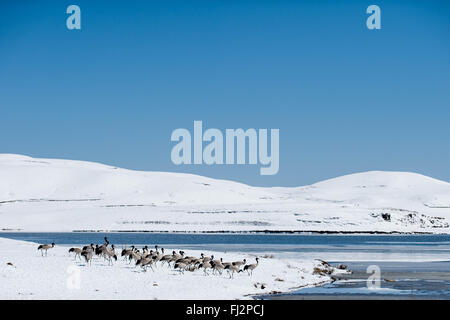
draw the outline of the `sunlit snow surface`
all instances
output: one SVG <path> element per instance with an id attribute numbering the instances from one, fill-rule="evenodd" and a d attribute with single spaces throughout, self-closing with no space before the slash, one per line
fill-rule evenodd
<path id="1" fill-rule="evenodd" d="M 56 262 L 67 267 L 72 261 L 67 254 L 67 249 L 71 246 L 79 246 L 90 242 L 101 243 L 105 235 L 120 249 L 124 245 L 136 244 L 140 246 L 148 244 L 158 244 L 170 251 L 171 248 L 182 249 L 191 254 L 214 252 L 215 256 L 222 256 L 226 259 L 263 257 L 261 267 L 253 278 L 238 277 L 239 281 L 249 285 L 243 292 L 233 288 L 236 283 L 224 281 L 227 276 L 199 281 L 207 286 L 211 284 L 224 285 L 232 295 L 228 296 L 223 292 L 219 292 L 217 297 L 232 298 L 230 297 L 247 298 L 242 292 L 253 294 L 265 294 L 272 291 L 291 292 L 289 297 L 325 296 L 330 297 L 368 297 L 425 298 L 450 299 L 450 249 L 449 245 L 450 235 L 354 235 L 350 236 L 326 235 L 298 235 L 188 234 L 106 233 L 2 233 L 0 236 L 42 243 L 57 242 L 59 246 L 55 252 L 50 251 L 49 260 L 40 257 L 35 244 L 30 245 L 27 259 L 23 260 L 23 243 L 8 245 L 3 251 L 5 261 L 31 262 L 30 268 L 38 270 Z M 151 280 L 178 281 L 185 278 L 177 276 L 176 272 L 151 273 L 141 278 L 136 274 L 137 270 L 122 262 L 111 268 L 106 266 L 104 261 L 96 260 L 92 270 L 84 267 L 82 263 L 77 263 L 84 272 L 92 272 L 93 277 L 99 269 L 107 272 L 103 281 L 109 282 L 109 277 L 114 277 L 119 284 L 127 277 L 140 279 L 149 285 Z M 296 291 L 296 287 L 316 283 L 324 279 L 310 278 L 314 258 L 323 259 L 336 266 L 341 263 L 346 264 L 353 274 L 343 276 L 352 278 L 337 281 L 320 288 L 309 288 Z M 381 289 L 371 290 L 367 288 L 367 268 L 371 265 L 377 265 L 381 272 Z M 12 282 L 21 280 L 10 278 L 11 270 L 5 263 L 2 276 Z M 117 292 L 118 297 L 131 297 L 126 286 Z M 250 284 L 265 283 L 268 288 L 255 290 Z M 95 292 L 82 293 L 93 298 L 101 298 L 105 295 Z M 37 281 L 43 276 L 23 268 L 37 277 L 32 281 Z M 204 278 L 191 278 L 202 274 L 198 273 L 194 275 L 188 275 L 187 281 Z M 68 298 L 74 298 L 78 295 L 67 290 Z M 154 298 L 165 298 L 166 291 L 161 295 L 149 295 Z M 101 288 L 102 282 L 95 279 L 92 283 Z M 60 267 L 61 277 L 56 278 L 59 284 L 64 270 Z M 55 298 L 48 291 L 44 297 Z M 278 283 L 275 276 L 286 281 Z M 143 297 L 143 291 L 134 298 Z M 396 280 L 389 283 L 383 279 Z M 296 269 L 297 265 L 302 265 L 301 269 Z M 16 250 L 21 252 L 18 258 Z M 204 297 L 199 293 L 199 300 Z M 326 283 L 331 279 L 325 277 Z M 131 274 L 124 270 L 131 270 Z"/>
<path id="2" fill-rule="evenodd" d="M 0 238 L 0 299 L 170 299 L 193 299 L 197 300 L 222 299 L 251 299 L 253 295 L 269 294 L 273 291 L 287 292 L 299 287 L 320 284 L 330 281 L 330 277 L 313 274 L 313 269 L 319 263 L 311 259 L 307 260 L 279 259 L 260 257 L 259 265 L 250 277 L 246 272 L 237 274 L 231 280 L 225 271 L 222 275 L 204 275 L 203 270 L 181 273 L 161 265 L 152 270 L 145 272 L 120 258 L 111 266 L 101 258 L 95 258 L 90 267 L 85 262 L 76 261 L 68 252 L 68 247 L 58 246 L 48 251 L 48 256 L 44 257 L 37 251 L 38 244 L 36 243 Z M 234 261 L 246 258 L 249 263 L 255 263 L 255 255 L 206 251 L 186 250 L 187 255 L 200 256 L 201 251 L 208 256 L 212 254 L 219 259 L 223 257 L 225 261 Z M 74 281 L 74 271 L 79 275 L 79 282 Z M 167 252 L 179 248 L 167 247 Z"/>
<path id="3" fill-rule="evenodd" d="M 295 231 L 416 232 L 449 233 L 450 203 L 450 184 L 415 173 L 374 171 L 349 175 L 298 188 L 269 188 L 253 187 L 230 181 L 212 179 L 191 174 L 133 171 L 95 163 L 69 160 L 36 159 L 25 156 L 2 154 L 0 158 L 0 230 L 38 231 L 71 231 L 75 230 L 134 231 Z"/>

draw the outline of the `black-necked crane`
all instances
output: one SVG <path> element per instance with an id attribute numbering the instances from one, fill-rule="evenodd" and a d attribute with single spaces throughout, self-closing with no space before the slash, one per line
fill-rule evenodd
<path id="1" fill-rule="evenodd" d="M 212 266 L 211 262 L 207 261 L 202 263 L 201 263 L 198 268 L 199 269 L 203 268 L 204 269 L 204 273 L 205 275 L 209 275 L 207 271 L 207 269 L 211 269 L 212 267 Z"/>
<path id="2" fill-rule="evenodd" d="M 53 248 L 55 247 L 55 243 L 51 243 L 53 244 L 46 244 L 40 245 L 38 246 L 38 250 L 41 250 L 41 255 L 44 256 L 44 250 L 45 252 L 45 256 L 47 256 L 48 250 L 49 249 Z"/>
<path id="3" fill-rule="evenodd" d="M 229 264 L 223 269 L 227 270 L 228 274 L 230 275 L 230 279 L 232 279 L 234 277 L 234 273 L 238 273 L 243 272 L 238 266 L 231 264 Z"/>
<path id="4" fill-rule="evenodd" d="M 124 261 L 125 259 L 126 261 L 131 253 L 132 252 L 133 252 L 135 247 L 132 245 L 130 249 L 126 249 L 126 248 L 122 250 L 121 255 L 123 258 L 124 256 Z"/>
<path id="5" fill-rule="evenodd" d="M 184 272 L 188 266 L 187 264 L 181 262 L 179 263 L 175 263 L 174 268 L 174 269 L 179 271 L 184 274 Z"/>
<path id="6" fill-rule="evenodd" d="M 104 255 L 105 250 L 107 247 L 108 249 L 109 241 L 107 237 L 104 237 L 104 239 L 105 243 L 99 246 L 99 245 L 96 246 L 96 250 L 95 251 L 96 255 Z"/>
<path id="7" fill-rule="evenodd" d="M 153 261 L 153 257 L 149 255 L 147 257 L 138 259 L 135 264 L 135 266 L 136 266 L 140 265 L 144 271 L 147 271 L 148 266 L 149 267 L 154 271 L 153 266 L 152 268 Z"/>
<path id="8" fill-rule="evenodd" d="M 87 264 L 90 265 L 91 265 L 93 256 L 94 256 L 95 248 L 94 248 L 91 246 L 81 252 L 81 256 L 83 256 L 84 257 Z"/>
<path id="9" fill-rule="evenodd" d="M 220 261 L 216 260 L 210 262 L 212 266 L 213 272 L 213 274 L 217 271 L 221 276 L 224 269 L 224 267 Z"/>
<path id="10" fill-rule="evenodd" d="M 82 248 L 72 247 L 74 248 L 70 248 L 68 252 L 71 253 L 72 251 L 75 255 L 74 257 L 76 261 L 77 257 L 81 260 L 81 252 L 83 251 Z"/>
<path id="11" fill-rule="evenodd" d="M 158 246 L 155 246 L 157 251 L 156 253 L 157 253 L 154 257 L 155 268 L 157 266 L 157 262 L 161 261 L 161 260 L 164 256 L 164 248 L 161 248 L 161 252 L 158 252 Z"/>
<path id="12" fill-rule="evenodd" d="M 255 258 L 256 262 L 256 264 L 245 265 L 243 270 L 246 271 L 250 275 L 248 276 L 252 275 L 253 270 L 256 269 L 256 268 L 259 264 L 259 258 Z"/>
<path id="13" fill-rule="evenodd" d="M 170 266 L 170 262 L 172 261 L 173 257 L 173 255 L 175 252 L 174 250 L 173 253 L 173 254 L 166 255 L 165 255 L 160 259 L 161 263 L 161 265 L 165 265 L 164 264 L 165 261 L 168 265 L 169 268 Z"/>
<path id="14" fill-rule="evenodd" d="M 115 248 L 112 244 L 110 248 L 108 247 L 105 248 L 103 254 L 105 258 L 108 262 L 108 265 L 113 265 L 113 258 L 116 262 L 117 260 L 117 256 L 115 252 Z"/>
<path id="15" fill-rule="evenodd" d="M 136 262 L 140 259 L 142 258 L 142 254 L 141 254 L 138 249 L 137 251 L 136 249 L 130 253 L 129 256 L 129 262 L 130 264 L 133 259 Z"/>

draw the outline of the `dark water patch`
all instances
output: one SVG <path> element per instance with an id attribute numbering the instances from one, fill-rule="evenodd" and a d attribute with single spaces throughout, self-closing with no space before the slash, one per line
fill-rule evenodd
<path id="1" fill-rule="evenodd" d="M 343 251 L 349 246 L 358 246 L 362 245 L 371 247 L 382 246 L 389 246 L 397 244 L 407 245 L 412 247 L 417 246 L 435 246 L 445 244 L 450 244 L 450 235 L 298 235 L 276 234 L 219 234 L 221 233 L 209 234 L 179 233 L 146 233 L 124 232 L 117 233 L 105 232 L 67 232 L 57 233 L 5 232 L 1 232 L 0 237 L 28 241 L 43 243 L 71 244 L 102 243 L 105 236 L 109 238 L 111 243 L 134 244 L 208 244 L 248 244 L 293 245 L 323 245 L 333 247 L 341 247 Z"/>

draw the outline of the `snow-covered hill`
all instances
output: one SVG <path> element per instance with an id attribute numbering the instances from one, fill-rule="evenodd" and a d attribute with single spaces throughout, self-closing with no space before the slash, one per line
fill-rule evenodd
<path id="1" fill-rule="evenodd" d="M 423 232 L 450 233 L 450 184 L 418 174 L 402 172 L 368 172 L 349 175 L 298 188 L 268 188 L 252 187 L 235 182 L 213 179 L 190 174 L 132 171 L 95 163 L 68 160 L 40 159 L 17 155 L 0 154 L 0 230 L 46 231 L 100 230 L 109 231 L 261 231 L 265 230 L 276 231 Z"/>

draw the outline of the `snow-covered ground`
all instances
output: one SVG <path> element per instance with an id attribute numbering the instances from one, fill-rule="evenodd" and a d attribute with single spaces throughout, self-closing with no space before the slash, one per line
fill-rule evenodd
<path id="1" fill-rule="evenodd" d="M 38 244 L 27 242 L 0 238 L 0 299 L 162 299 L 166 300 L 179 299 L 209 300 L 214 299 L 250 299 L 255 295 L 268 294 L 272 292 L 287 292 L 299 287 L 319 285 L 330 281 L 330 275 L 321 275 L 314 273 L 314 268 L 327 269 L 335 273 L 345 272 L 325 266 L 320 262 L 311 260 L 306 261 L 284 260 L 267 257 L 260 257 L 260 261 L 252 276 L 243 273 L 235 274 L 233 279 L 229 278 L 225 271 L 222 275 L 204 275 L 203 271 L 199 270 L 182 274 L 159 264 L 153 273 L 150 268 L 146 273 L 122 260 L 119 253 L 119 260 L 111 266 L 101 258 L 95 258 L 90 267 L 84 262 L 76 261 L 69 255 L 67 247 L 56 247 L 48 251 L 48 256 L 43 258 L 37 250 Z M 235 253 L 203 252 L 208 255 L 213 254 L 217 257 L 223 257 L 225 261 L 236 261 L 245 258 L 253 263 L 255 257 Z M 186 251 L 187 255 L 200 256 L 200 251 Z"/>
<path id="2" fill-rule="evenodd" d="M 19 155 L 0 154 L 0 231 L 63 231 L 86 230 L 121 231 L 294 231 L 415 232 L 450 233 L 450 184 L 415 173 L 377 171 L 353 174 L 324 181 L 308 186 L 293 188 L 269 188 L 253 187 L 231 181 L 219 180 L 189 174 L 133 171 L 95 163 L 69 160 L 37 159 Z"/>

